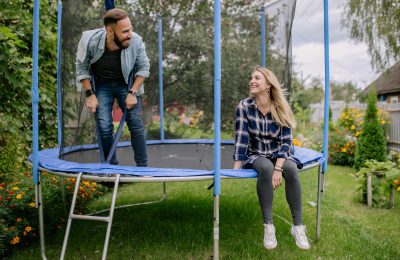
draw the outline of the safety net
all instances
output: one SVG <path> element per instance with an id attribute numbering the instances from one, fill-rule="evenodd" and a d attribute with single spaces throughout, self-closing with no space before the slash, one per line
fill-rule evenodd
<path id="1" fill-rule="evenodd" d="M 160 135 L 160 109 L 164 112 L 164 120 L 165 138 L 207 138 L 204 133 L 212 135 L 214 110 L 213 101 L 214 61 L 213 38 L 214 34 L 213 7 L 208 1 L 147 1 L 143 0 L 131 1 L 115 1 L 116 7 L 124 9 L 129 13 L 134 31 L 143 38 L 150 63 L 150 75 L 144 84 L 145 93 L 142 97 L 143 117 L 148 139 L 158 139 Z M 236 105 L 242 99 L 248 97 L 250 76 L 255 65 L 260 65 L 262 61 L 262 25 L 261 21 L 265 21 L 265 65 L 275 73 L 285 89 L 290 93 L 291 77 L 291 32 L 296 0 L 273 1 L 224 1 L 222 5 L 221 36 L 222 77 L 221 82 L 221 109 L 223 138 L 229 139 L 233 138 Z M 97 143 L 94 115 L 85 108 L 85 95 L 80 82 L 76 80 L 75 62 L 78 43 L 83 31 L 103 27 L 102 18 L 105 12 L 104 1 L 86 0 L 62 0 L 61 75 L 62 103 L 62 139 L 60 157 L 77 147 Z M 162 53 L 163 94 L 164 106 L 160 108 L 160 95 L 158 52 L 160 42 L 158 38 L 160 19 L 162 23 Z M 122 114 L 115 103 L 113 111 L 113 119 L 116 128 Z M 130 140 L 129 133 L 125 127 L 120 141 Z M 190 129 L 182 137 L 182 129 Z"/>

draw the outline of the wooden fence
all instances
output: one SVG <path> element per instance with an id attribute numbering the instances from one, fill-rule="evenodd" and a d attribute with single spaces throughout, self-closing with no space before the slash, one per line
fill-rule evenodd
<path id="1" fill-rule="evenodd" d="M 389 128 L 387 133 L 389 138 L 388 143 L 388 149 L 392 150 L 396 152 L 400 152 L 400 103 L 384 103 L 383 107 L 389 114 L 390 119 L 390 123 Z"/>

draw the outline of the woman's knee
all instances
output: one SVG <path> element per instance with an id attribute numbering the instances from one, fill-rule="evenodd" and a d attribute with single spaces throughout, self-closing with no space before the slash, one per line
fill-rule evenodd
<path id="1" fill-rule="evenodd" d="M 284 177 L 286 181 L 294 180 L 298 180 L 298 172 L 297 165 L 294 161 L 290 160 L 286 160 L 283 165 L 283 177 Z"/>
<path id="2" fill-rule="evenodd" d="M 256 159 L 253 165 L 253 168 L 257 171 L 258 175 L 258 177 L 266 178 L 271 177 L 273 172 L 274 166 L 272 162 L 268 159 L 264 157 L 260 157 Z"/>

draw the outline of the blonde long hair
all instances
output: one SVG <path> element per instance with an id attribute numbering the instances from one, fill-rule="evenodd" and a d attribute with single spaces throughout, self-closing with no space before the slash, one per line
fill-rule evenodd
<path id="1" fill-rule="evenodd" d="M 271 109 L 272 117 L 279 123 L 284 126 L 292 128 L 296 127 L 296 123 L 291 109 L 284 95 L 284 91 L 281 86 L 275 74 L 271 71 L 263 67 L 257 66 L 253 72 L 257 71 L 262 73 L 266 79 L 267 83 L 271 83 L 270 93 L 269 91 L 271 102 Z"/>

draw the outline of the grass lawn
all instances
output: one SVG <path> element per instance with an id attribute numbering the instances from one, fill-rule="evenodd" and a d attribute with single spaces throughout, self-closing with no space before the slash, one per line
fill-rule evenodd
<path id="1" fill-rule="evenodd" d="M 395 208 L 390 210 L 369 208 L 359 202 L 356 191 L 356 181 L 352 176 L 353 168 L 329 166 L 326 177 L 325 190 L 322 201 L 321 237 L 319 241 L 314 241 L 316 208 L 308 205 L 309 201 L 316 202 L 317 190 L 317 175 L 315 169 L 300 174 L 303 192 L 303 203 L 304 221 L 307 226 L 309 238 L 313 240 L 311 250 L 304 251 L 297 248 L 290 234 L 290 226 L 279 217 L 290 220 L 290 212 L 286 202 L 283 187 L 275 191 L 274 206 L 274 213 L 281 217 L 274 216 L 274 223 L 276 227 L 278 246 L 275 250 L 267 251 L 262 246 L 263 231 L 262 220 L 255 189 L 255 179 L 247 179 L 223 180 L 221 185 L 220 210 L 220 259 L 400 259 L 400 235 L 398 227 L 400 223 L 400 196 L 397 192 Z M 108 254 L 108 259 L 209 259 L 213 251 L 213 201 L 212 190 L 206 190 L 211 181 L 167 183 L 168 198 L 161 203 L 122 209 L 115 212 Z M 105 223 L 75 220 L 72 225 L 72 231 L 69 241 L 66 259 L 101 259 L 106 227 Z M 138 202 L 154 199 L 161 195 L 162 184 L 158 183 L 124 185 L 120 190 L 118 204 Z M 48 259 L 59 259 L 64 234 L 63 230 L 46 237 L 46 254 Z M 40 259 L 40 247 L 38 243 L 29 248 L 14 252 L 10 259 Z M 108 195 L 91 204 L 91 208 L 100 209 L 108 206 L 110 196 Z"/>

